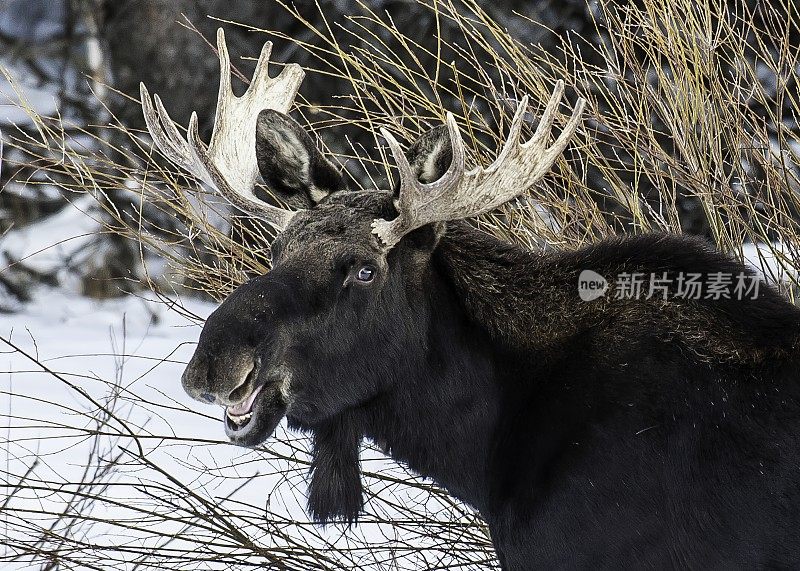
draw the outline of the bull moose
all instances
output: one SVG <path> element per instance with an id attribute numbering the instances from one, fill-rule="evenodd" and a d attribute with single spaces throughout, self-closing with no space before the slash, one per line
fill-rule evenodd
<path id="1" fill-rule="evenodd" d="M 452 114 L 404 151 L 390 133 L 383 131 L 400 175 L 395 190 L 350 191 L 343 176 L 288 113 L 305 72 L 292 63 L 273 79 L 267 72 L 271 44 L 264 46 L 248 91 L 240 98 L 231 92 L 229 58 L 221 29 L 217 35 L 222 75 L 214 131 L 208 147 L 200 139 L 194 114 L 184 140 L 159 101 L 140 86 L 148 132 L 165 157 L 212 187 L 239 208 L 270 223 L 279 233 L 271 245 L 272 270 L 239 286 L 208 319 L 181 381 L 192 398 L 225 406 L 225 431 L 234 443 L 254 447 L 269 437 L 281 419 L 313 435 L 313 464 L 307 506 L 316 521 L 355 521 L 363 505 L 358 452 L 363 437 L 382 443 L 389 454 L 475 508 L 486 518 L 502 569 L 691 567 L 720 568 L 800 567 L 800 311 L 764 283 L 757 295 L 737 296 L 733 279 L 708 296 L 678 296 L 681 276 L 757 278 L 746 267 L 694 238 L 665 235 L 611 238 L 575 251 L 538 252 L 500 241 L 465 221 L 523 194 L 551 168 L 579 126 L 584 101 L 579 101 L 559 137 L 548 144 L 564 84 L 559 81 L 531 140 L 519 143 L 528 98 L 521 101 L 504 145 L 491 167 L 465 170 L 465 148 Z M 609 280 L 622 274 L 676 278 L 660 295 L 580 297 L 579 279 L 586 269 Z M 260 200 L 254 191 L 259 175 L 271 193 L 307 207 L 290 211 Z"/>

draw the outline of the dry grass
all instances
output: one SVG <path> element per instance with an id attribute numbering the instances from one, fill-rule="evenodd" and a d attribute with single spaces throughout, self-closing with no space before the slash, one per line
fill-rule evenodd
<path id="1" fill-rule="evenodd" d="M 455 21 L 468 39 L 467 46 L 442 45 L 440 49 L 460 55 L 454 63 L 442 61 L 432 76 L 415 64 L 424 49 L 378 14 L 367 12 L 353 17 L 349 28 L 367 38 L 371 30 L 384 29 L 404 51 L 390 51 L 377 34 L 369 49 L 345 52 L 330 33 L 319 32 L 330 42 L 324 51 L 307 44 L 328 65 L 320 71 L 349 78 L 354 91 L 335 109 L 308 109 L 307 117 L 326 116 L 312 125 L 327 129 L 354 120 L 373 133 L 382 125 L 411 141 L 429 126 L 439 124 L 444 116 L 443 99 L 460 103 L 454 111 L 471 147 L 473 161 L 488 165 L 499 148 L 518 97 L 526 92 L 541 103 L 532 112 L 536 117 L 557 79 L 565 79 L 573 94 L 588 99 L 585 123 L 570 151 L 543 184 L 531 190 L 530 197 L 482 219 L 489 231 L 524 244 L 547 243 L 570 249 L 611 234 L 656 231 L 681 233 L 681 202 L 692 204 L 704 212 L 713 240 L 720 249 L 740 255 L 743 242 L 763 243 L 785 270 L 795 274 L 800 264 L 800 138 L 800 41 L 800 14 L 790 1 L 750 10 L 744 2 L 678 0 L 668 3 L 646 0 L 639 6 L 601 1 L 594 12 L 604 18 L 594 23 L 603 42 L 597 45 L 578 37 L 563 38 L 558 53 L 520 44 L 488 18 L 476 1 L 431 3 L 440 18 Z M 364 161 L 356 152 L 349 160 Z"/>
<path id="2" fill-rule="evenodd" d="M 701 209 L 712 239 L 721 250 L 740 255 L 744 242 L 761 243 L 791 275 L 800 264 L 800 141 L 798 88 L 800 17 L 791 2 L 750 12 L 744 2 L 676 0 L 667 5 L 651 0 L 638 7 L 601 2 L 595 12 L 604 16 L 596 22 L 600 45 L 575 37 L 562 39 L 557 53 L 521 44 L 490 20 L 475 1 L 436 1 L 428 6 L 439 18 L 456 24 L 468 39 L 466 47 L 441 40 L 437 52 L 430 52 L 395 28 L 390 18 L 364 9 L 341 27 L 362 41 L 348 52 L 337 42 L 331 22 L 315 30 L 316 44 L 299 44 L 320 60 L 314 72 L 348 79 L 352 89 L 333 106 L 320 107 L 301 102 L 298 107 L 307 125 L 328 140 L 344 122 L 375 134 L 382 125 L 409 141 L 442 121 L 446 110 L 456 113 L 473 162 L 487 165 L 494 157 L 521 93 L 532 96 L 531 118 L 537 117 L 558 78 L 566 79 L 570 100 L 582 95 L 588 102 L 584 125 L 552 173 L 527 196 L 479 220 L 488 231 L 523 244 L 573 248 L 611 234 L 655 231 L 680 232 L 684 204 Z M 99 150 L 80 148 L 65 139 L 60 121 L 34 115 L 40 136 L 23 140 L 12 136 L 11 144 L 23 146 L 67 191 L 94 193 L 107 209 L 109 230 L 133 239 L 171 265 L 172 282 L 197 288 L 219 300 L 249 275 L 268 270 L 268 228 L 228 214 L 228 207 L 201 191 L 190 181 L 156 163 L 148 140 L 116 124 L 117 137 L 86 131 L 87 136 L 101 139 Z M 335 157 L 354 174 L 353 185 L 380 186 L 387 163 L 384 144 L 375 135 L 375 149 L 353 147 L 351 153 Z M 419 62 L 438 61 L 432 73 Z M 232 218 L 234 233 L 221 220 Z M 445 62 L 442 53 L 456 58 Z"/>

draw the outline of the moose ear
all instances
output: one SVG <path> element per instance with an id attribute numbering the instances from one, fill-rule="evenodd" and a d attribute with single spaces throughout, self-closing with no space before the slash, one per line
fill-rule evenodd
<path id="1" fill-rule="evenodd" d="M 437 180 L 443 176 L 452 162 L 452 148 L 446 125 L 442 125 L 434 128 L 421 135 L 411 146 L 406 154 L 413 171 L 421 182 L 428 183 Z"/>
<path id="2" fill-rule="evenodd" d="M 265 109 L 258 114 L 256 129 L 256 157 L 260 173 L 266 184 L 280 198 L 292 205 L 307 207 L 315 205 L 332 193 L 345 189 L 347 185 L 340 171 L 319 152 L 310 136 L 296 121 L 287 115 L 271 109 Z"/>
<path id="3" fill-rule="evenodd" d="M 412 170 L 420 182 L 429 183 L 439 179 L 445 174 L 452 162 L 452 147 L 446 125 L 441 125 L 427 131 L 416 140 L 405 153 Z M 434 223 L 418 229 L 408 235 L 407 243 L 413 245 L 413 250 L 429 253 L 434 250 L 444 230 L 444 225 L 440 223 Z M 399 180 L 397 180 L 394 190 L 395 198 L 399 193 Z"/>

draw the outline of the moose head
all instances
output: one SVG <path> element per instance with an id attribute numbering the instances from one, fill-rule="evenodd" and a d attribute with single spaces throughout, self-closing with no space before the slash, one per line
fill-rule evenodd
<path id="1" fill-rule="evenodd" d="M 559 81 L 531 140 L 519 142 L 528 100 L 523 98 L 513 119 L 507 141 L 492 166 L 465 170 L 465 148 L 453 115 L 448 112 L 445 125 L 427 132 L 405 153 L 392 135 L 382 129 L 400 173 L 397 188 L 350 192 L 340 170 L 319 152 L 309 135 L 287 115 L 304 74 L 299 66 L 290 64 L 275 78 L 268 77 L 269 42 L 262 51 L 250 87 L 242 97 L 233 96 L 230 84 L 230 62 L 221 28 L 217 38 L 221 76 L 214 131 L 208 147 L 199 139 L 196 113 L 190 119 L 187 141 L 181 137 L 157 96 L 152 100 L 142 84 L 141 97 L 148 130 L 165 157 L 216 190 L 238 208 L 270 223 L 279 233 L 271 246 L 272 270 L 243 284 L 207 319 L 194 354 L 182 377 L 184 388 L 195 399 L 225 406 L 225 431 L 233 442 L 251 447 L 267 439 L 284 416 L 297 426 L 314 428 L 346 410 L 356 408 L 391 390 L 408 368 L 425 363 L 431 316 L 440 311 L 429 281 L 435 278 L 429 261 L 449 222 L 486 213 L 523 193 L 549 170 L 578 127 L 584 101 L 579 101 L 568 123 L 553 145 L 547 143 L 564 87 Z M 308 208 L 288 212 L 259 200 L 254 192 L 259 174 L 272 193 Z"/>

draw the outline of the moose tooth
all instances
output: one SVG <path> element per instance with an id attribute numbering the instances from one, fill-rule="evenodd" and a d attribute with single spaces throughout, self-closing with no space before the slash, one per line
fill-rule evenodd
<path id="1" fill-rule="evenodd" d="M 235 423 L 240 425 L 245 422 L 249 420 L 252 416 L 252 412 L 239 416 L 228 414 L 228 417 Z"/>

